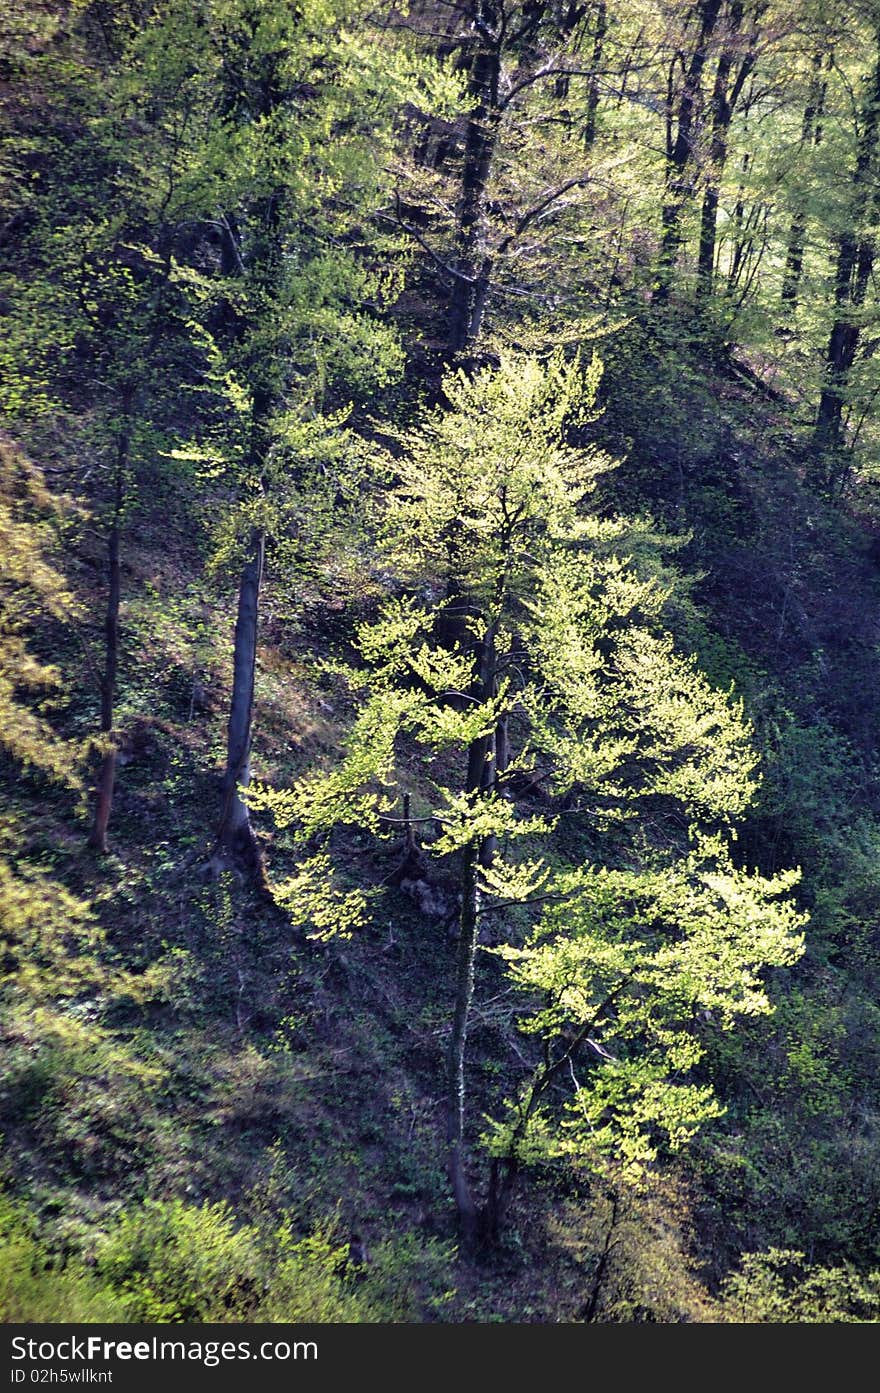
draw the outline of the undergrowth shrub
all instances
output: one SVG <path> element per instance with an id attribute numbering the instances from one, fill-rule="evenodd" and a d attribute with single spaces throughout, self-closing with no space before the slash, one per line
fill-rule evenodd
<path id="1" fill-rule="evenodd" d="M 52 1255 L 39 1240 L 23 1211 L 14 1204 L 7 1195 L 0 1194 L 0 1320 L 4 1323 L 45 1322 L 108 1322 L 125 1321 L 127 1314 L 124 1299 L 79 1260 L 67 1261 Z"/>

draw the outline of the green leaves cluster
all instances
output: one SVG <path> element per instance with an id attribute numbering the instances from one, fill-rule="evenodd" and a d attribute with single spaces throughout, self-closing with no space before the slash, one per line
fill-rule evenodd
<path id="1" fill-rule="evenodd" d="M 704 1051 L 700 1040 L 709 1030 L 731 1030 L 739 1019 L 773 1010 L 760 974 L 768 967 L 790 966 L 802 953 L 805 918 L 787 896 L 800 877 L 791 871 L 769 879 L 737 869 L 722 839 L 701 842 L 687 857 L 658 867 L 623 870 L 589 866 L 556 876 L 554 887 L 557 899 L 521 947 L 506 945 L 493 950 L 508 964 L 511 981 L 535 1003 L 520 1028 L 542 1039 L 546 1062 L 486 1137 L 493 1154 L 519 1160 L 566 1156 L 596 1164 L 613 1157 L 629 1180 L 639 1180 L 662 1149 L 678 1151 L 704 1122 L 720 1115 L 721 1108 L 709 1085 L 690 1081 Z M 548 1126 L 549 1086 L 556 1079 L 572 1085 L 557 1130 Z"/>

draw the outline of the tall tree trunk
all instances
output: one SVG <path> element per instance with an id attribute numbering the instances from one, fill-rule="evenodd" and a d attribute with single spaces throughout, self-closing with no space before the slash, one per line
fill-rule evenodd
<path id="1" fill-rule="evenodd" d="M 698 292 L 707 299 L 713 291 L 720 188 L 727 158 L 729 129 L 737 103 L 747 80 L 755 66 L 759 21 L 765 7 L 761 4 L 757 7 L 747 46 L 737 69 L 735 63 L 736 53 L 732 45 L 742 26 L 744 11 L 744 0 L 738 0 L 731 6 L 729 22 L 729 38 L 719 58 L 713 90 L 712 103 L 711 137 L 708 169 L 701 213 L 698 259 Z"/>
<path id="2" fill-rule="evenodd" d="M 260 601 L 265 559 L 266 532 L 264 525 L 254 525 L 251 531 L 239 581 L 233 651 L 233 682 L 227 730 L 226 765 L 222 781 L 222 804 L 211 864 L 213 870 L 228 868 L 238 872 L 263 891 L 268 891 L 262 855 L 251 824 L 248 808 L 239 791 L 249 785 Z M 271 440 L 270 422 L 274 405 L 271 391 L 265 385 L 252 387 L 250 466 L 251 477 L 263 487 L 267 457 Z"/>
<path id="3" fill-rule="evenodd" d="M 454 282 L 449 312 L 448 344 L 451 353 L 461 352 L 479 336 L 488 292 L 492 264 L 485 247 L 485 199 L 501 114 L 498 103 L 501 66 L 501 37 L 494 35 L 492 27 L 497 21 L 494 8 L 483 0 L 477 0 L 474 23 L 479 39 L 471 70 L 470 91 L 476 101 L 467 124 L 457 236 L 457 275 Z"/>
<path id="4" fill-rule="evenodd" d="M 875 66 L 862 114 L 862 122 L 856 161 L 852 177 L 851 223 L 839 238 L 835 275 L 835 315 L 826 352 L 825 380 L 820 396 L 814 432 L 814 448 L 826 464 L 827 482 L 836 471 L 832 459 L 843 445 L 843 417 L 851 371 L 857 354 L 860 336 L 859 312 L 864 303 L 876 256 L 874 236 L 867 229 L 876 215 L 880 196 L 876 187 L 878 128 L 880 113 L 880 38 L 877 34 L 878 51 Z"/>
<path id="5" fill-rule="evenodd" d="M 237 313 L 231 317 L 230 337 L 245 347 L 246 374 L 251 392 L 251 408 L 248 471 L 252 485 L 266 495 L 268 459 L 272 441 L 271 421 L 278 404 L 277 388 L 272 379 L 276 367 L 258 333 L 256 343 L 247 339 L 259 325 L 262 306 L 277 302 L 284 254 L 280 232 L 285 189 L 271 183 L 236 215 L 228 211 L 222 219 L 222 252 L 224 273 L 245 285 L 245 301 L 256 294 L 256 318 L 249 323 Z M 227 730 L 226 763 L 221 785 L 222 801 L 210 869 L 232 869 L 268 895 L 262 855 L 241 793 L 250 783 L 256 666 L 261 592 L 265 562 L 266 528 L 262 520 L 252 525 L 239 581 L 233 651 L 233 681 Z M 235 68 L 224 69 L 221 78 L 229 119 L 240 119 L 240 102 L 246 111 L 245 121 L 272 121 L 286 106 L 287 80 L 282 71 L 282 60 L 278 51 L 268 52 L 253 90 L 247 93 Z M 260 12 L 257 6 L 247 22 L 255 26 Z"/>
<path id="6" fill-rule="evenodd" d="M 750 151 L 744 151 L 741 163 L 741 177 L 733 212 L 732 222 L 734 231 L 734 247 L 727 273 L 727 283 L 726 290 L 729 296 L 735 293 L 744 264 L 748 257 L 751 239 L 746 225 L 745 199 L 746 195 L 746 181 L 749 175 L 751 160 Z"/>
<path id="7" fill-rule="evenodd" d="M 793 213 L 787 241 L 786 262 L 781 291 L 781 299 L 784 306 L 791 311 L 796 310 L 803 268 L 807 225 L 806 210 L 802 201 L 798 199 Z M 807 103 L 804 111 L 800 144 L 802 150 L 818 147 L 822 139 L 823 129 L 822 120 L 827 83 L 821 76 L 824 54 L 818 51 L 813 58 L 813 71 Z"/>
<path id="8" fill-rule="evenodd" d="M 465 849 L 461 884 L 462 898 L 455 975 L 455 1004 L 447 1060 L 447 1138 L 449 1175 L 457 1211 L 461 1237 L 466 1247 L 473 1248 L 477 1235 L 477 1211 L 467 1176 L 465 1144 L 465 1056 L 468 1021 L 474 986 L 474 965 L 478 932 L 479 896 L 478 883 L 479 843 L 474 841 Z"/>
<path id="9" fill-rule="evenodd" d="M 491 855 L 488 838 L 476 838 L 464 848 L 461 879 L 461 903 L 455 975 L 455 1002 L 447 1059 L 447 1152 L 450 1181 L 457 1210 L 460 1232 L 464 1246 L 473 1247 L 477 1239 L 478 1213 L 467 1175 L 465 1134 L 466 1102 L 465 1064 L 467 1031 L 474 986 L 474 968 L 479 926 L 479 869 Z M 489 734 L 473 741 L 468 752 L 466 791 L 475 804 L 494 782 L 495 738 Z M 496 678 L 494 632 L 490 629 L 480 645 L 477 677 L 472 694 L 483 702 L 493 695 Z"/>
<path id="10" fill-rule="evenodd" d="M 667 115 L 666 188 L 661 216 L 662 228 L 658 298 L 662 300 L 667 297 L 681 243 L 681 220 L 684 210 L 694 193 L 696 173 L 696 146 L 702 97 L 702 79 L 709 52 L 709 45 L 719 17 L 722 0 L 700 0 L 695 11 L 697 19 L 697 36 L 687 69 L 675 113 L 673 86 L 671 79 Z"/>
<path id="11" fill-rule="evenodd" d="M 807 226 L 805 215 L 800 211 L 796 211 L 792 218 L 789 233 L 783 282 L 781 290 L 781 301 L 791 312 L 797 309 L 800 284 L 803 272 Z"/>
<path id="12" fill-rule="evenodd" d="M 130 443 L 129 429 L 125 427 L 118 433 L 115 464 L 113 505 L 107 540 L 108 592 L 105 619 L 105 662 L 100 691 L 101 698 L 100 729 L 107 743 L 96 782 L 94 815 L 88 843 L 102 854 L 108 853 L 108 831 L 115 786 L 118 754 L 113 731 L 119 648 L 119 617 L 121 594 L 120 546 L 125 490 L 125 478 L 128 462 Z"/>
<path id="13" fill-rule="evenodd" d="M 846 233 L 839 240 L 835 280 L 836 317 L 832 327 L 826 352 L 825 380 L 821 391 L 814 433 L 814 446 L 821 457 L 829 458 L 843 445 L 843 418 L 851 370 L 856 358 L 860 335 L 860 327 L 853 313 L 863 304 L 865 290 L 874 259 L 873 241 L 860 241 L 851 233 Z"/>
<path id="14" fill-rule="evenodd" d="M 611 1210 L 605 1238 L 593 1278 L 590 1295 L 584 1307 L 582 1318 L 585 1323 L 592 1323 L 595 1319 L 614 1244 L 614 1237 L 619 1224 L 620 1201 L 617 1191 L 612 1189 L 610 1198 Z"/>
<path id="15" fill-rule="evenodd" d="M 604 0 L 599 0 L 596 10 L 596 22 L 591 62 L 592 75 L 588 87 L 583 138 L 585 146 L 588 150 L 595 141 L 597 116 L 600 96 L 598 76 L 602 61 L 605 40 L 608 28 L 607 7 Z"/>
<path id="16" fill-rule="evenodd" d="M 262 860 L 250 820 L 248 809 L 239 792 L 249 784 L 260 594 L 264 567 L 265 532 L 256 527 L 250 537 L 247 557 L 240 578 L 234 639 L 233 684 L 227 732 L 227 759 L 222 785 L 222 811 L 216 837 L 215 858 L 219 864 L 242 870 L 259 882 L 263 880 Z"/>
<path id="17" fill-rule="evenodd" d="M 264 892 L 268 892 L 263 859 L 241 791 L 249 786 L 260 603 L 265 558 L 266 530 L 262 524 L 252 526 L 239 580 L 233 650 L 233 681 L 227 729 L 226 763 L 221 785 L 221 808 L 210 865 L 213 872 L 228 868 Z M 280 260 L 279 221 L 282 198 L 278 189 L 271 189 L 258 197 L 247 211 L 248 239 L 244 248 L 238 218 L 230 211 L 221 219 L 223 268 L 226 275 L 240 279 L 270 304 L 277 293 Z M 263 361 L 259 347 L 251 354 L 247 369 L 252 397 L 248 464 L 251 482 L 265 492 L 267 463 L 271 440 L 270 422 L 276 402 L 267 379 L 274 365 Z M 254 107 L 254 118 L 270 119 L 281 104 L 277 64 L 273 58 L 261 78 Z M 246 339 L 248 328 L 235 312 L 229 317 L 232 341 Z M 229 89 L 230 109 L 234 109 L 240 95 L 234 80 Z"/>

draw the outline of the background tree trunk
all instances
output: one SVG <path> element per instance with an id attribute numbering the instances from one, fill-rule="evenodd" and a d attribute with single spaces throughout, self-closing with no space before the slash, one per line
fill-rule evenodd
<path id="1" fill-rule="evenodd" d="M 803 267 L 807 224 L 805 207 L 799 202 L 792 216 L 787 243 L 786 262 L 781 295 L 782 304 L 791 311 L 796 310 Z M 801 137 L 802 150 L 818 147 L 821 142 L 823 129 L 822 119 L 827 83 L 821 76 L 824 54 L 818 51 L 813 58 L 813 71 L 808 98 L 803 117 Z"/>
<path id="2" fill-rule="evenodd" d="M 875 260 L 876 247 L 873 235 L 867 230 L 880 202 L 875 180 L 877 163 L 878 119 L 880 112 L 880 38 L 878 34 L 878 53 L 862 116 L 862 125 L 852 183 L 853 196 L 850 226 L 839 237 L 835 276 L 835 317 L 827 346 L 825 382 L 820 397 L 814 433 L 814 446 L 822 459 L 829 460 L 843 445 L 843 416 L 850 375 L 858 349 L 860 334 L 858 312 L 864 303 Z"/>
<path id="3" fill-rule="evenodd" d="M 109 743 L 103 755 L 96 783 L 94 816 L 88 844 L 104 855 L 108 852 L 108 831 L 115 785 L 118 753 L 114 739 L 113 730 L 119 647 L 119 616 L 121 597 L 120 547 L 125 490 L 125 477 L 129 459 L 130 437 L 127 427 L 118 434 L 114 476 L 114 496 L 107 542 L 108 594 L 105 621 L 105 664 L 101 682 L 100 730 Z"/>
<path id="4" fill-rule="evenodd" d="M 583 135 L 585 147 L 589 149 L 595 142 L 597 117 L 600 97 L 598 74 L 602 62 L 604 46 L 608 28 L 607 7 L 603 0 L 599 0 L 597 7 L 591 63 L 593 73 L 588 87 Z"/>
<path id="5" fill-rule="evenodd" d="M 461 1237 L 467 1247 L 474 1247 L 477 1233 L 477 1212 L 466 1171 L 465 1142 L 465 1055 L 468 1019 L 474 988 L 474 966 L 478 929 L 479 891 L 478 887 L 479 843 L 473 842 L 465 849 L 461 883 L 462 895 L 455 974 L 455 1005 L 447 1059 L 447 1138 L 449 1175 L 457 1211 Z"/>
<path id="6" fill-rule="evenodd" d="M 737 69 L 734 43 L 742 27 L 744 12 L 742 0 L 731 5 L 728 39 L 718 61 L 712 99 L 712 119 L 708 169 L 701 213 L 698 259 L 698 290 L 707 299 L 713 291 L 717 233 L 717 222 L 721 183 L 727 158 L 729 130 L 739 98 L 756 62 L 756 46 L 759 34 L 759 22 L 765 6 L 758 5 L 747 45 Z"/>
<path id="7" fill-rule="evenodd" d="M 471 70 L 470 90 L 475 102 L 467 124 L 457 236 L 457 276 L 453 284 L 449 315 L 448 345 L 451 352 L 461 352 L 479 336 L 488 292 L 491 263 L 483 246 L 485 199 L 501 114 L 498 106 L 501 65 L 501 41 L 492 28 L 498 20 L 493 7 L 479 0 L 475 9 L 474 26 L 479 38 Z"/>
<path id="8" fill-rule="evenodd" d="M 661 212 L 662 234 L 661 241 L 659 299 L 667 296 L 681 243 L 681 218 L 685 207 L 694 194 L 696 144 L 702 96 L 702 78 L 708 55 L 708 47 L 719 17 L 722 0 L 700 0 L 696 10 L 698 30 L 678 102 L 677 119 L 673 119 L 673 96 L 670 92 L 669 103 L 665 196 Z"/>
<path id="9" fill-rule="evenodd" d="M 479 925 L 479 867 L 491 858 L 490 838 L 473 839 L 464 850 L 461 880 L 461 904 L 455 975 L 455 1002 L 447 1062 L 447 1135 L 449 1175 L 457 1210 L 461 1237 L 466 1246 L 473 1247 L 477 1237 L 477 1210 L 467 1176 L 464 1129 L 466 1100 L 465 1057 L 468 1022 L 474 986 L 474 967 Z M 473 741 L 469 749 L 466 790 L 475 803 L 494 781 L 495 738 L 490 735 Z M 472 694 L 484 702 L 494 693 L 496 677 L 495 637 L 491 628 L 481 643 L 478 658 L 478 674 Z"/>
<path id="10" fill-rule="evenodd" d="M 233 686 L 227 733 L 227 761 L 222 783 L 223 801 L 220 821 L 217 832 L 215 855 L 223 863 L 262 880 L 262 861 L 247 809 L 238 789 L 249 784 L 260 593 L 264 568 L 265 534 L 262 529 L 255 529 L 251 535 L 248 554 L 240 579 L 234 641 Z"/>

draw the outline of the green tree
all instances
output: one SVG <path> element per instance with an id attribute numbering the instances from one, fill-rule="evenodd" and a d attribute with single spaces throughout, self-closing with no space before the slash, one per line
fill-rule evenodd
<path id="1" fill-rule="evenodd" d="M 54 14 L 51 7 L 31 29 L 13 12 L 6 20 L 7 63 L 12 77 L 1 110 L 10 152 L 2 171 L 2 205 L 11 244 L 3 261 L 4 317 L 2 405 L 18 431 L 32 440 L 36 449 L 59 461 L 54 470 L 89 507 L 91 528 L 100 534 L 105 556 L 106 600 L 100 658 L 86 645 L 88 676 L 100 694 L 98 762 L 90 843 L 105 853 L 117 770 L 116 698 L 122 649 L 121 624 L 125 541 L 145 467 L 156 463 L 164 418 L 170 417 L 191 342 L 179 295 L 171 289 L 171 230 L 166 215 L 169 190 L 158 192 L 159 173 L 171 158 L 166 144 L 155 140 L 132 108 L 128 59 L 138 17 L 135 8 L 82 4 Z"/>
<path id="2" fill-rule="evenodd" d="M 196 429 L 192 456 L 224 476 L 220 553 L 237 565 L 239 577 L 226 762 L 214 860 L 261 877 L 260 856 L 240 790 L 249 785 L 260 603 L 267 539 L 299 538 L 304 548 L 322 510 L 310 506 L 319 492 L 329 516 L 337 482 L 325 477 L 329 463 L 344 453 L 341 430 L 348 396 L 386 383 L 399 371 L 402 360 L 394 332 L 376 311 L 394 296 L 400 280 L 390 260 L 395 245 L 371 226 L 370 215 L 378 202 L 395 111 L 415 88 L 442 101 L 448 86 L 436 65 L 417 63 L 374 32 L 357 0 L 314 0 L 295 9 L 276 0 L 208 0 L 197 6 L 169 1 L 134 45 L 139 103 L 156 110 L 174 158 L 165 214 L 178 227 L 194 228 L 189 247 L 179 250 L 175 281 L 186 289 L 203 347 L 203 387 L 211 401 Z"/>
<path id="3" fill-rule="evenodd" d="M 45 1070 L 49 1078 L 55 1070 L 64 1081 L 109 1073 L 148 1078 L 149 1073 L 102 1019 L 107 1006 L 122 996 L 140 1000 L 158 990 L 161 974 L 152 969 L 135 977 L 107 959 L 104 936 L 86 899 L 65 887 L 32 855 L 25 832 L 27 798 L 56 785 L 73 797 L 81 790 L 82 749 L 58 734 L 52 719 L 52 699 L 63 695 L 62 673 L 34 655 L 33 633 L 50 622 L 63 632 L 75 615 L 75 602 L 51 555 L 59 507 L 39 470 L 9 441 L 0 441 L 0 719 L 2 758 L 20 774 L 18 797 L 9 796 L 0 823 L 0 930 L 5 950 L 0 975 L 0 1001 L 3 1007 L 0 1046 L 3 1058 L 3 1104 L 15 1101 L 16 1089 Z"/>
<path id="4" fill-rule="evenodd" d="M 493 329 L 523 317 L 536 332 L 536 314 L 549 302 L 574 322 L 584 315 L 604 248 L 594 246 L 596 228 L 592 210 L 596 185 L 608 189 L 604 167 L 593 158 L 600 86 L 614 88 L 631 57 L 626 41 L 641 42 L 632 32 L 606 53 L 610 14 L 605 3 L 555 5 L 519 0 L 455 0 L 441 29 L 433 5 L 416 8 L 413 19 L 428 44 L 452 60 L 466 83 L 465 113 L 436 120 L 423 108 L 413 162 L 401 168 L 394 220 L 430 258 L 432 275 L 440 285 L 442 357 L 471 352 L 481 342 L 489 311 Z"/>
<path id="5" fill-rule="evenodd" d="M 450 1178 L 465 1242 L 475 1242 L 481 1220 L 467 1164 L 466 1045 L 481 918 L 538 895 L 570 895 L 566 880 L 535 854 L 563 812 L 587 826 L 635 818 L 640 807 L 679 808 L 693 825 L 723 828 L 741 814 L 753 792 L 755 759 L 741 710 L 707 684 L 661 630 L 666 595 L 648 527 L 590 513 L 584 502 L 609 461 L 596 451 L 569 442 L 593 411 L 599 369 L 554 356 L 548 364 L 516 355 L 473 377 L 451 373 L 443 383 L 448 406 L 402 437 L 397 486 L 388 509 L 389 549 L 409 587 L 434 587 L 428 603 L 412 595 L 390 601 L 381 619 L 358 632 L 362 668 L 347 675 L 363 698 L 343 765 L 330 773 L 312 771 L 285 795 L 263 790 L 258 800 L 309 839 L 342 823 L 384 827 L 397 796 L 416 778 L 409 747 L 426 749 L 433 760 L 427 817 L 443 830 L 425 850 L 455 865 L 460 903 L 453 1011 L 447 1057 L 447 1141 Z M 729 915 L 726 931 L 741 955 L 711 997 L 735 996 L 742 974 L 796 950 L 783 913 L 764 944 L 749 936 L 745 922 Z M 654 963 L 640 982 L 653 981 L 656 1002 L 684 991 L 670 960 L 667 984 Z M 301 870 L 289 892 L 301 915 L 308 913 L 307 874 Z M 312 862 L 315 902 L 319 904 L 330 859 L 323 853 Z M 630 548 L 643 551 L 643 571 L 625 555 Z M 678 1068 L 692 1063 L 680 1044 Z"/>

